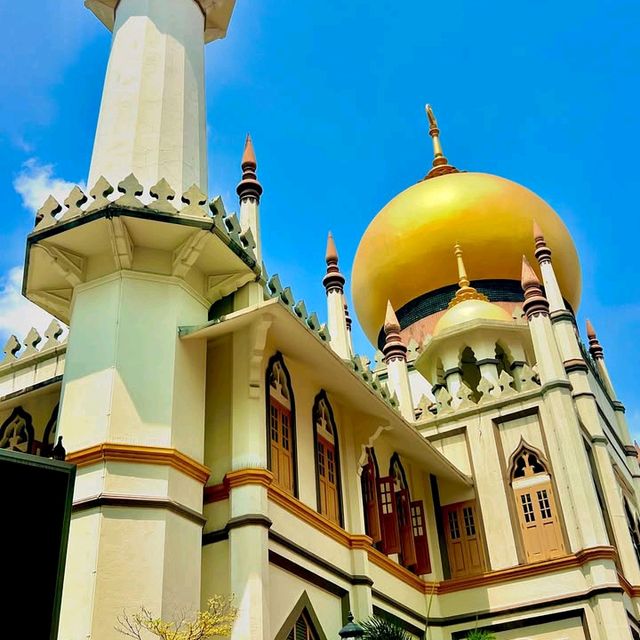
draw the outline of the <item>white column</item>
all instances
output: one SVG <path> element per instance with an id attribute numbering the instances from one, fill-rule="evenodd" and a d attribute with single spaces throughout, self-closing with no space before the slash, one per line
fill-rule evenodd
<path id="1" fill-rule="evenodd" d="M 177 340 L 177 330 L 180 325 L 206 322 L 207 308 L 171 278 L 124 272 L 79 287 L 75 291 L 61 402 L 59 429 L 69 454 L 107 442 L 137 447 L 143 451 L 174 449 L 199 463 L 203 461 L 204 429 L 206 342 Z M 118 615 L 144 605 L 156 615 L 169 619 L 180 609 L 197 610 L 200 606 L 200 581 L 203 525 L 187 513 L 201 513 L 203 483 L 165 465 L 137 462 L 133 459 L 96 463 L 79 469 L 74 490 L 74 503 L 87 503 L 99 497 L 116 497 L 118 502 L 72 513 L 60 622 L 60 638 L 112 638 Z M 157 503 L 155 507 L 141 505 L 141 498 Z"/>
<path id="2" fill-rule="evenodd" d="M 204 16 L 198 4 L 192 0 L 121 0 L 117 5 L 112 44 L 106 75 L 89 176 L 90 187 L 103 175 L 113 186 L 133 172 L 146 189 L 164 178 L 177 193 L 181 194 L 194 183 L 207 192 L 206 127 L 204 77 Z"/>
<path id="3" fill-rule="evenodd" d="M 388 359 L 387 363 L 388 383 L 391 391 L 396 393 L 398 398 L 400 414 L 409 422 L 413 422 L 415 418 L 413 403 L 410 386 L 406 359 L 399 357 Z"/>
<path id="4" fill-rule="evenodd" d="M 327 316 L 331 347 L 342 359 L 351 359 L 351 354 L 350 343 L 346 321 L 344 306 L 344 296 L 342 292 L 337 289 L 328 290 L 327 297 Z"/>

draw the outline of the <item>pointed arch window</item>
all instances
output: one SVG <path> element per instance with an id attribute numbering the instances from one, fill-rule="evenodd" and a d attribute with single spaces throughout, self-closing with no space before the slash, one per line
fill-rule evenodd
<path id="1" fill-rule="evenodd" d="M 16 407 L 5 421 L 0 426 L 0 449 L 7 449 L 27 453 L 32 453 L 35 444 L 34 435 L 34 430 L 31 415 L 21 407 Z"/>
<path id="2" fill-rule="evenodd" d="M 396 452 L 392 457 L 390 463 L 390 476 L 394 488 L 398 530 L 400 547 L 401 563 L 419 575 L 430 573 L 431 569 L 428 545 L 424 504 L 422 500 L 412 500 L 406 474 L 398 454 Z"/>
<path id="3" fill-rule="evenodd" d="M 630 535 L 638 562 L 640 563 L 640 530 L 638 526 L 637 520 L 633 517 L 629 503 L 626 497 L 623 498 L 626 519 Z"/>
<path id="4" fill-rule="evenodd" d="M 295 438 L 295 409 L 294 398 L 289 374 L 286 368 L 282 355 L 278 353 L 269 360 L 266 377 L 268 393 L 267 421 L 268 465 L 274 477 L 274 484 L 291 494 L 295 494 L 296 480 L 295 471 L 296 467 L 295 460 L 296 455 Z"/>
<path id="5" fill-rule="evenodd" d="M 318 511 L 327 518 L 338 524 L 342 525 L 343 521 L 342 516 L 341 493 L 339 447 L 337 429 L 332 409 L 325 392 L 323 390 L 315 399 L 312 415 L 313 419 L 315 441 L 317 497 Z"/>
<path id="6" fill-rule="evenodd" d="M 555 497 L 550 475 L 546 463 L 539 454 L 523 443 L 513 457 L 511 468 L 511 483 L 527 562 L 537 562 L 566 555 L 559 515 L 556 505 Z"/>

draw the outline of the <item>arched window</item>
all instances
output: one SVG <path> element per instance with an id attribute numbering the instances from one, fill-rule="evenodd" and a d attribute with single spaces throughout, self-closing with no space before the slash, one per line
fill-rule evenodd
<path id="1" fill-rule="evenodd" d="M 268 460 L 269 468 L 273 474 L 275 484 L 289 493 L 294 494 L 296 485 L 296 472 L 295 457 L 296 453 L 295 440 L 295 404 L 289 375 L 284 363 L 282 355 L 278 353 L 270 359 L 266 376 L 268 395 L 268 418 L 267 422 L 268 436 Z"/>
<path id="2" fill-rule="evenodd" d="M 408 568 L 416 564 L 416 554 L 411 521 L 411 511 L 410 507 L 411 501 L 410 494 L 405 473 L 399 458 L 398 454 L 394 454 L 391 459 L 390 466 L 390 475 L 393 479 L 399 533 L 400 537 L 401 557 L 401 563 Z"/>
<path id="3" fill-rule="evenodd" d="M 495 354 L 497 362 L 497 372 L 499 376 L 502 371 L 506 371 L 511 376 L 511 368 L 512 360 L 508 352 L 504 349 L 500 343 L 496 343 Z"/>
<path id="4" fill-rule="evenodd" d="M 373 448 L 367 448 L 367 463 L 362 467 L 361 482 L 362 495 L 366 534 L 370 536 L 375 544 L 380 543 L 382 539 L 378 502 L 377 482 L 379 475 L 377 461 L 375 457 L 375 452 Z"/>
<path id="5" fill-rule="evenodd" d="M 0 427 L 0 449 L 6 449 L 28 453 L 33 453 L 34 437 L 34 432 L 31 415 L 20 407 L 16 407 Z"/>
<path id="6" fill-rule="evenodd" d="M 325 392 L 321 391 L 315 399 L 312 413 L 314 429 L 316 461 L 316 475 L 318 510 L 321 514 L 338 524 L 342 524 L 341 487 L 340 478 L 339 447 L 336 426 L 332 410 Z"/>
<path id="7" fill-rule="evenodd" d="M 423 502 L 419 500 L 412 501 L 406 475 L 398 454 L 394 453 L 390 462 L 390 476 L 393 480 L 394 487 L 401 555 L 400 561 L 405 567 L 409 568 L 419 575 L 429 573 L 431 569 L 429 556 L 424 508 Z"/>
<path id="8" fill-rule="evenodd" d="M 633 516 L 628 502 L 626 497 L 623 498 L 624 504 L 625 514 L 630 535 L 638 562 L 640 562 L 640 535 L 637 523 Z"/>
<path id="9" fill-rule="evenodd" d="M 559 516 L 556 506 L 550 474 L 541 456 L 522 443 L 512 458 L 511 473 L 511 481 L 527 562 L 536 562 L 563 556 L 565 551 Z"/>
<path id="10" fill-rule="evenodd" d="M 472 391 L 471 398 L 477 402 L 480 398 L 480 394 L 477 389 L 481 378 L 481 374 L 474 351 L 469 347 L 465 347 L 460 356 L 460 367 L 462 371 L 462 380 Z"/>

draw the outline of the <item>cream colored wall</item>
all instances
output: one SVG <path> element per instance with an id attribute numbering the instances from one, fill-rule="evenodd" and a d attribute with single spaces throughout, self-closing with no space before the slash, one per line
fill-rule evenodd
<path id="1" fill-rule="evenodd" d="M 338 638 L 338 632 L 342 625 L 341 599 L 336 596 L 307 583 L 305 583 L 295 576 L 273 565 L 270 568 L 270 582 L 272 586 L 270 593 L 269 604 L 271 612 L 271 628 L 269 637 L 274 638 L 281 629 L 285 621 L 304 592 L 306 592 L 325 634 L 328 639 Z"/>
<path id="2" fill-rule="evenodd" d="M 231 595 L 229 582 L 230 578 L 229 558 L 230 556 L 228 540 L 222 540 L 212 544 L 207 544 L 202 547 L 202 571 L 201 604 L 203 610 L 206 606 L 207 600 L 216 595 Z"/>
<path id="3" fill-rule="evenodd" d="M 74 298 L 72 328 L 69 339 L 60 422 L 68 449 L 72 451 L 106 441 L 133 443 L 179 448 L 185 454 L 201 461 L 203 456 L 204 350 L 202 343 L 188 345 L 177 337 L 177 326 L 200 322 L 206 319 L 207 309 L 173 280 L 160 277 L 140 279 L 134 274 L 121 274 L 77 288 Z"/>
<path id="4" fill-rule="evenodd" d="M 211 475 L 208 481 L 209 486 L 222 482 L 224 476 L 231 468 L 231 383 L 232 379 L 229 373 L 232 367 L 232 346 L 230 338 L 224 338 L 214 344 L 209 345 L 207 353 L 206 398 L 205 417 L 205 442 L 204 463 L 211 471 Z"/>
<path id="5" fill-rule="evenodd" d="M 76 288 L 63 385 L 59 428 L 69 452 L 105 442 L 174 448 L 201 462 L 204 455 L 205 343 L 181 343 L 176 332 L 179 325 L 200 323 L 206 319 L 207 309 L 175 279 L 124 272 Z M 62 637 L 72 637 L 70 629 L 82 636 L 110 637 L 115 619 L 125 606 L 142 604 L 163 615 L 171 615 L 178 607 L 195 608 L 200 604 L 201 525 L 166 510 L 132 507 L 103 507 L 91 536 L 87 534 L 83 511 L 72 516 L 70 540 L 81 538 L 83 543 L 69 545 L 60 632 Z M 199 512 L 202 504 L 202 486 L 197 482 L 171 469 L 123 462 L 91 467 L 77 475 L 73 501 L 89 500 L 98 494 L 112 492 L 136 499 L 142 496 L 171 500 Z M 77 606 L 87 607 L 88 618 L 76 619 Z M 84 561 L 93 554 L 97 558 L 97 569 Z"/>

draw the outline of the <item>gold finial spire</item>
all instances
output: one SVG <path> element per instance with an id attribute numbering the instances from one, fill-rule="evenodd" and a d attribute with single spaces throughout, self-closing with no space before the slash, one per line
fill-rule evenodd
<path id="1" fill-rule="evenodd" d="M 431 136 L 433 144 L 434 157 L 431 170 L 428 173 L 425 178 L 426 179 L 450 173 L 455 173 L 459 171 L 456 168 L 449 164 L 447 159 L 444 155 L 439 136 L 440 132 L 435 115 L 431 106 L 428 103 L 425 107 L 426 114 L 429 124 L 429 135 Z"/>
<path id="2" fill-rule="evenodd" d="M 460 245 L 457 241 L 454 247 L 454 253 L 457 262 L 458 278 L 458 282 L 459 288 L 448 306 L 450 308 L 466 300 L 476 300 L 489 301 L 487 297 L 479 292 L 470 285 L 463 259 L 463 253 Z"/>

